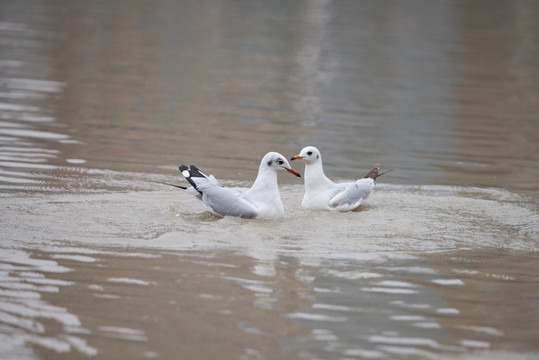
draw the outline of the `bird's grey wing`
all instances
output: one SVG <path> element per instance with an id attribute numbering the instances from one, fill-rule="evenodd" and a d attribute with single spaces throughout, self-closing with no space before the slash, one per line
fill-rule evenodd
<path id="1" fill-rule="evenodd" d="M 219 214 L 225 216 L 236 216 L 246 218 L 253 218 L 257 216 L 258 212 L 255 206 L 254 206 L 244 198 L 242 192 L 235 188 L 229 188 L 213 185 L 208 186 L 204 186 L 202 198 L 203 203 L 210 207 L 214 211 Z"/>
<path id="2" fill-rule="evenodd" d="M 374 183 L 373 179 L 369 178 L 363 178 L 353 183 L 347 184 L 343 189 L 330 199 L 329 203 L 329 207 L 333 210 L 342 211 L 349 211 L 354 209 L 358 207 L 361 203 L 370 193 L 374 187 Z"/>
<path id="3" fill-rule="evenodd" d="M 254 206 L 244 198 L 244 190 L 240 188 L 228 188 L 221 185 L 212 175 L 207 176 L 200 171 L 196 166 L 192 165 L 189 168 L 183 164 L 180 168 L 182 173 L 192 186 L 190 193 L 201 196 L 203 203 L 209 207 L 215 212 L 224 216 L 235 216 L 249 218 L 256 217 L 258 212 Z"/>

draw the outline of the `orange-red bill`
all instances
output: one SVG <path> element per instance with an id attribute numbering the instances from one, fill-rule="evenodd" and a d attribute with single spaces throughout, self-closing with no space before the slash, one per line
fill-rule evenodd
<path id="1" fill-rule="evenodd" d="M 295 170 L 296 169 L 290 168 L 285 168 L 285 170 L 294 175 L 298 177 L 301 177 L 300 173 Z"/>
<path id="2" fill-rule="evenodd" d="M 296 155 L 294 156 L 289 160 L 299 160 L 303 159 L 300 155 Z"/>

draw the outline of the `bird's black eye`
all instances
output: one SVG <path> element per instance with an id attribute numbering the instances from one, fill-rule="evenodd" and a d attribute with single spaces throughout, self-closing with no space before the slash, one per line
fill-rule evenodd
<path id="1" fill-rule="evenodd" d="M 312 151 L 310 151 L 306 153 L 310 156 L 311 154 L 312 156 Z"/>
<path id="2" fill-rule="evenodd" d="M 278 162 L 279 165 L 283 165 L 284 161 L 281 159 L 279 159 Z"/>

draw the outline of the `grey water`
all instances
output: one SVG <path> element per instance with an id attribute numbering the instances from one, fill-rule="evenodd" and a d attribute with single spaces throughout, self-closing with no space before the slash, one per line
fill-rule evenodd
<path id="1" fill-rule="evenodd" d="M 539 135 L 539 4 L 535 1 L 330 1 L 111 1 L 5 0 L 0 3 L 0 352 L 2 359 L 128 358 L 133 359 L 539 359 Z M 302 180 L 283 173 L 278 176 L 286 215 L 281 219 L 250 220 L 212 215 L 193 197 L 163 183 L 186 184 L 177 168 L 181 164 L 195 164 L 227 185 L 250 186 L 264 153 L 275 150 L 290 158 L 308 144 L 320 148 L 328 177 L 347 181 L 363 176 L 376 162 L 393 171 L 382 177 L 359 211 L 346 213 L 301 210 Z M 303 164 L 291 163 L 303 174 Z"/>

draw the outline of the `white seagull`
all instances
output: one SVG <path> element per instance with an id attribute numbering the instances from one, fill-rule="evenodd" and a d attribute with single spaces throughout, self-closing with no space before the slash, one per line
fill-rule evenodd
<path id="1" fill-rule="evenodd" d="M 277 171 L 285 170 L 301 178 L 301 174 L 292 168 L 284 156 L 275 152 L 269 152 L 261 160 L 257 177 L 251 188 L 233 188 L 225 187 L 219 183 L 213 175 L 207 176 L 200 171 L 194 164 L 189 167 L 182 164 L 179 168 L 183 175 L 193 187 L 185 188 L 188 193 L 196 196 L 214 212 L 223 216 L 235 216 L 245 218 L 272 218 L 282 216 L 285 211 L 280 196 L 277 179 Z"/>
<path id="2" fill-rule="evenodd" d="M 350 211 L 359 207 L 363 200 L 370 194 L 374 187 L 376 177 L 383 175 L 379 173 L 379 164 L 376 164 L 365 177 L 354 182 L 339 183 L 335 183 L 325 176 L 323 169 L 322 160 L 320 152 L 316 147 L 309 146 L 302 149 L 299 155 L 292 156 L 291 160 L 301 160 L 305 161 L 304 186 L 304 196 L 301 204 L 302 208 L 324 210 Z"/>

